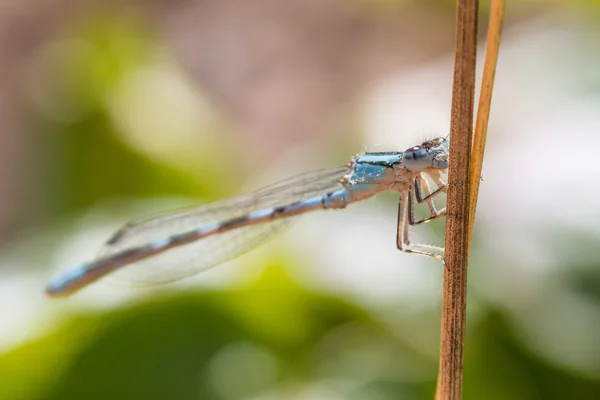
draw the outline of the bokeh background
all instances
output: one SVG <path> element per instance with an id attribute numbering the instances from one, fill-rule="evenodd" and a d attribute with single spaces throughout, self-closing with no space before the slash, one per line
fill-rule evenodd
<path id="1" fill-rule="evenodd" d="M 183 0 L 175 1 L 3 0 L 0 11 L 0 399 L 320 399 L 430 399 L 434 396 L 438 357 L 442 267 L 438 262 L 400 253 L 395 249 L 396 195 L 384 195 L 340 212 L 322 212 L 302 218 L 290 231 L 247 255 L 197 276 L 173 284 L 138 288 L 108 278 L 65 300 L 48 300 L 42 291 L 51 273 L 93 258 L 102 242 L 130 218 L 187 204 L 202 203 L 245 192 L 301 172 L 346 163 L 350 156 L 366 149 L 401 149 L 448 132 L 452 75 L 454 1 L 351 0 L 253 1 Z M 470 273 L 464 386 L 466 399 L 600 399 L 600 188 L 600 5 L 599 1 L 510 1 L 498 67 Z M 415 241 L 443 243 L 443 223 L 418 229 Z M 485 38 L 487 5 L 481 8 L 480 37 Z"/>

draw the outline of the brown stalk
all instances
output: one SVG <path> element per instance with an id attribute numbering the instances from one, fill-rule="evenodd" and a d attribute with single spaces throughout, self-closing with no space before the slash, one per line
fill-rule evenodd
<path id="1" fill-rule="evenodd" d="M 449 162 L 445 254 L 446 267 L 444 273 L 442 312 L 440 361 L 436 399 L 462 399 L 463 350 L 466 324 L 466 300 L 467 266 L 469 246 L 469 222 L 470 218 L 469 205 L 471 149 L 473 124 L 477 31 L 478 0 L 458 0 L 457 6 L 454 73 L 450 133 L 450 158 Z"/>
<path id="2" fill-rule="evenodd" d="M 492 0 L 491 5 L 484 68 L 473 145 L 473 152 L 470 156 L 472 130 L 477 24 L 477 11 L 478 5 L 476 0 L 458 1 L 456 45 L 451 127 L 451 148 L 448 197 L 448 215 L 446 229 L 446 269 L 444 275 L 444 285 L 442 313 L 442 334 L 440 356 L 440 366 L 436 399 L 462 399 L 462 368 L 466 321 L 466 300 L 467 266 L 479 188 L 495 72 L 505 5 L 503 0 Z"/>

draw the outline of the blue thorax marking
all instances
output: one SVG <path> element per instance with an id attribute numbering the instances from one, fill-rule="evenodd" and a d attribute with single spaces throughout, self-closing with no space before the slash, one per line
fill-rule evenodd
<path id="1" fill-rule="evenodd" d="M 367 153 L 357 158 L 350 179 L 354 183 L 375 183 L 386 178 L 386 174 L 388 173 L 388 169 L 401 162 L 402 154 L 401 152 L 382 152 L 380 153 Z"/>

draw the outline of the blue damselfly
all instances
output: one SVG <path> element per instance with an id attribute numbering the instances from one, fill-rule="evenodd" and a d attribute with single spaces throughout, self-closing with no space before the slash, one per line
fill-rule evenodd
<path id="1" fill-rule="evenodd" d="M 435 138 L 401 152 L 369 152 L 355 157 L 345 166 L 325 169 L 301 175 L 246 195 L 207 205 L 184 209 L 128 223 L 108 240 L 95 260 L 68 270 L 52 279 L 46 290 L 50 296 L 68 295 L 118 269 L 130 270 L 134 278 L 141 269 L 144 283 L 168 282 L 190 276 L 235 257 L 256 246 L 288 223 L 294 217 L 317 209 L 341 209 L 352 203 L 364 200 L 382 191 L 396 191 L 400 194 L 396 243 L 399 250 L 443 259 L 444 248 L 422 244 L 414 244 L 409 242 L 409 227 L 421 224 L 445 215 L 445 208 L 437 210 L 433 201 L 435 197 L 446 190 L 446 183 L 441 179 L 448 166 L 449 141 L 445 138 Z M 416 221 L 414 215 L 415 204 L 427 203 L 429 216 Z M 434 182 L 437 187 L 432 191 L 427 179 Z"/>

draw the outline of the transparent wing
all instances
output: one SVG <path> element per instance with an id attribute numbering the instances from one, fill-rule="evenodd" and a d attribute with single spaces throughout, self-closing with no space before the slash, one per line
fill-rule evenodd
<path id="1" fill-rule="evenodd" d="M 250 194 L 202 206 L 191 207 L 157 215 L 129 223 L 114 234 L 100 251 L 99 257 L 106 257 L 132 247 L 140 246 L 161 239 L 193 230 L 207 224 L 217 223 L 246 215 L 252 211 L 272 207 L 283 206 L 303 199 L 335 190 L 340 187 L 340 180 L 348 171 L 348 167 L 336 167 L 303 174 L 267 187 Z M 187 245 L 175 248 L 123 268 L 113 274 L 117 278 L 138 284 L 147 284 L 167 282 L 190 276 L 233 258 L 255 247 L 286 226 L 295 218 L 286 218 L 240 228 L 205 238 Z"/>

